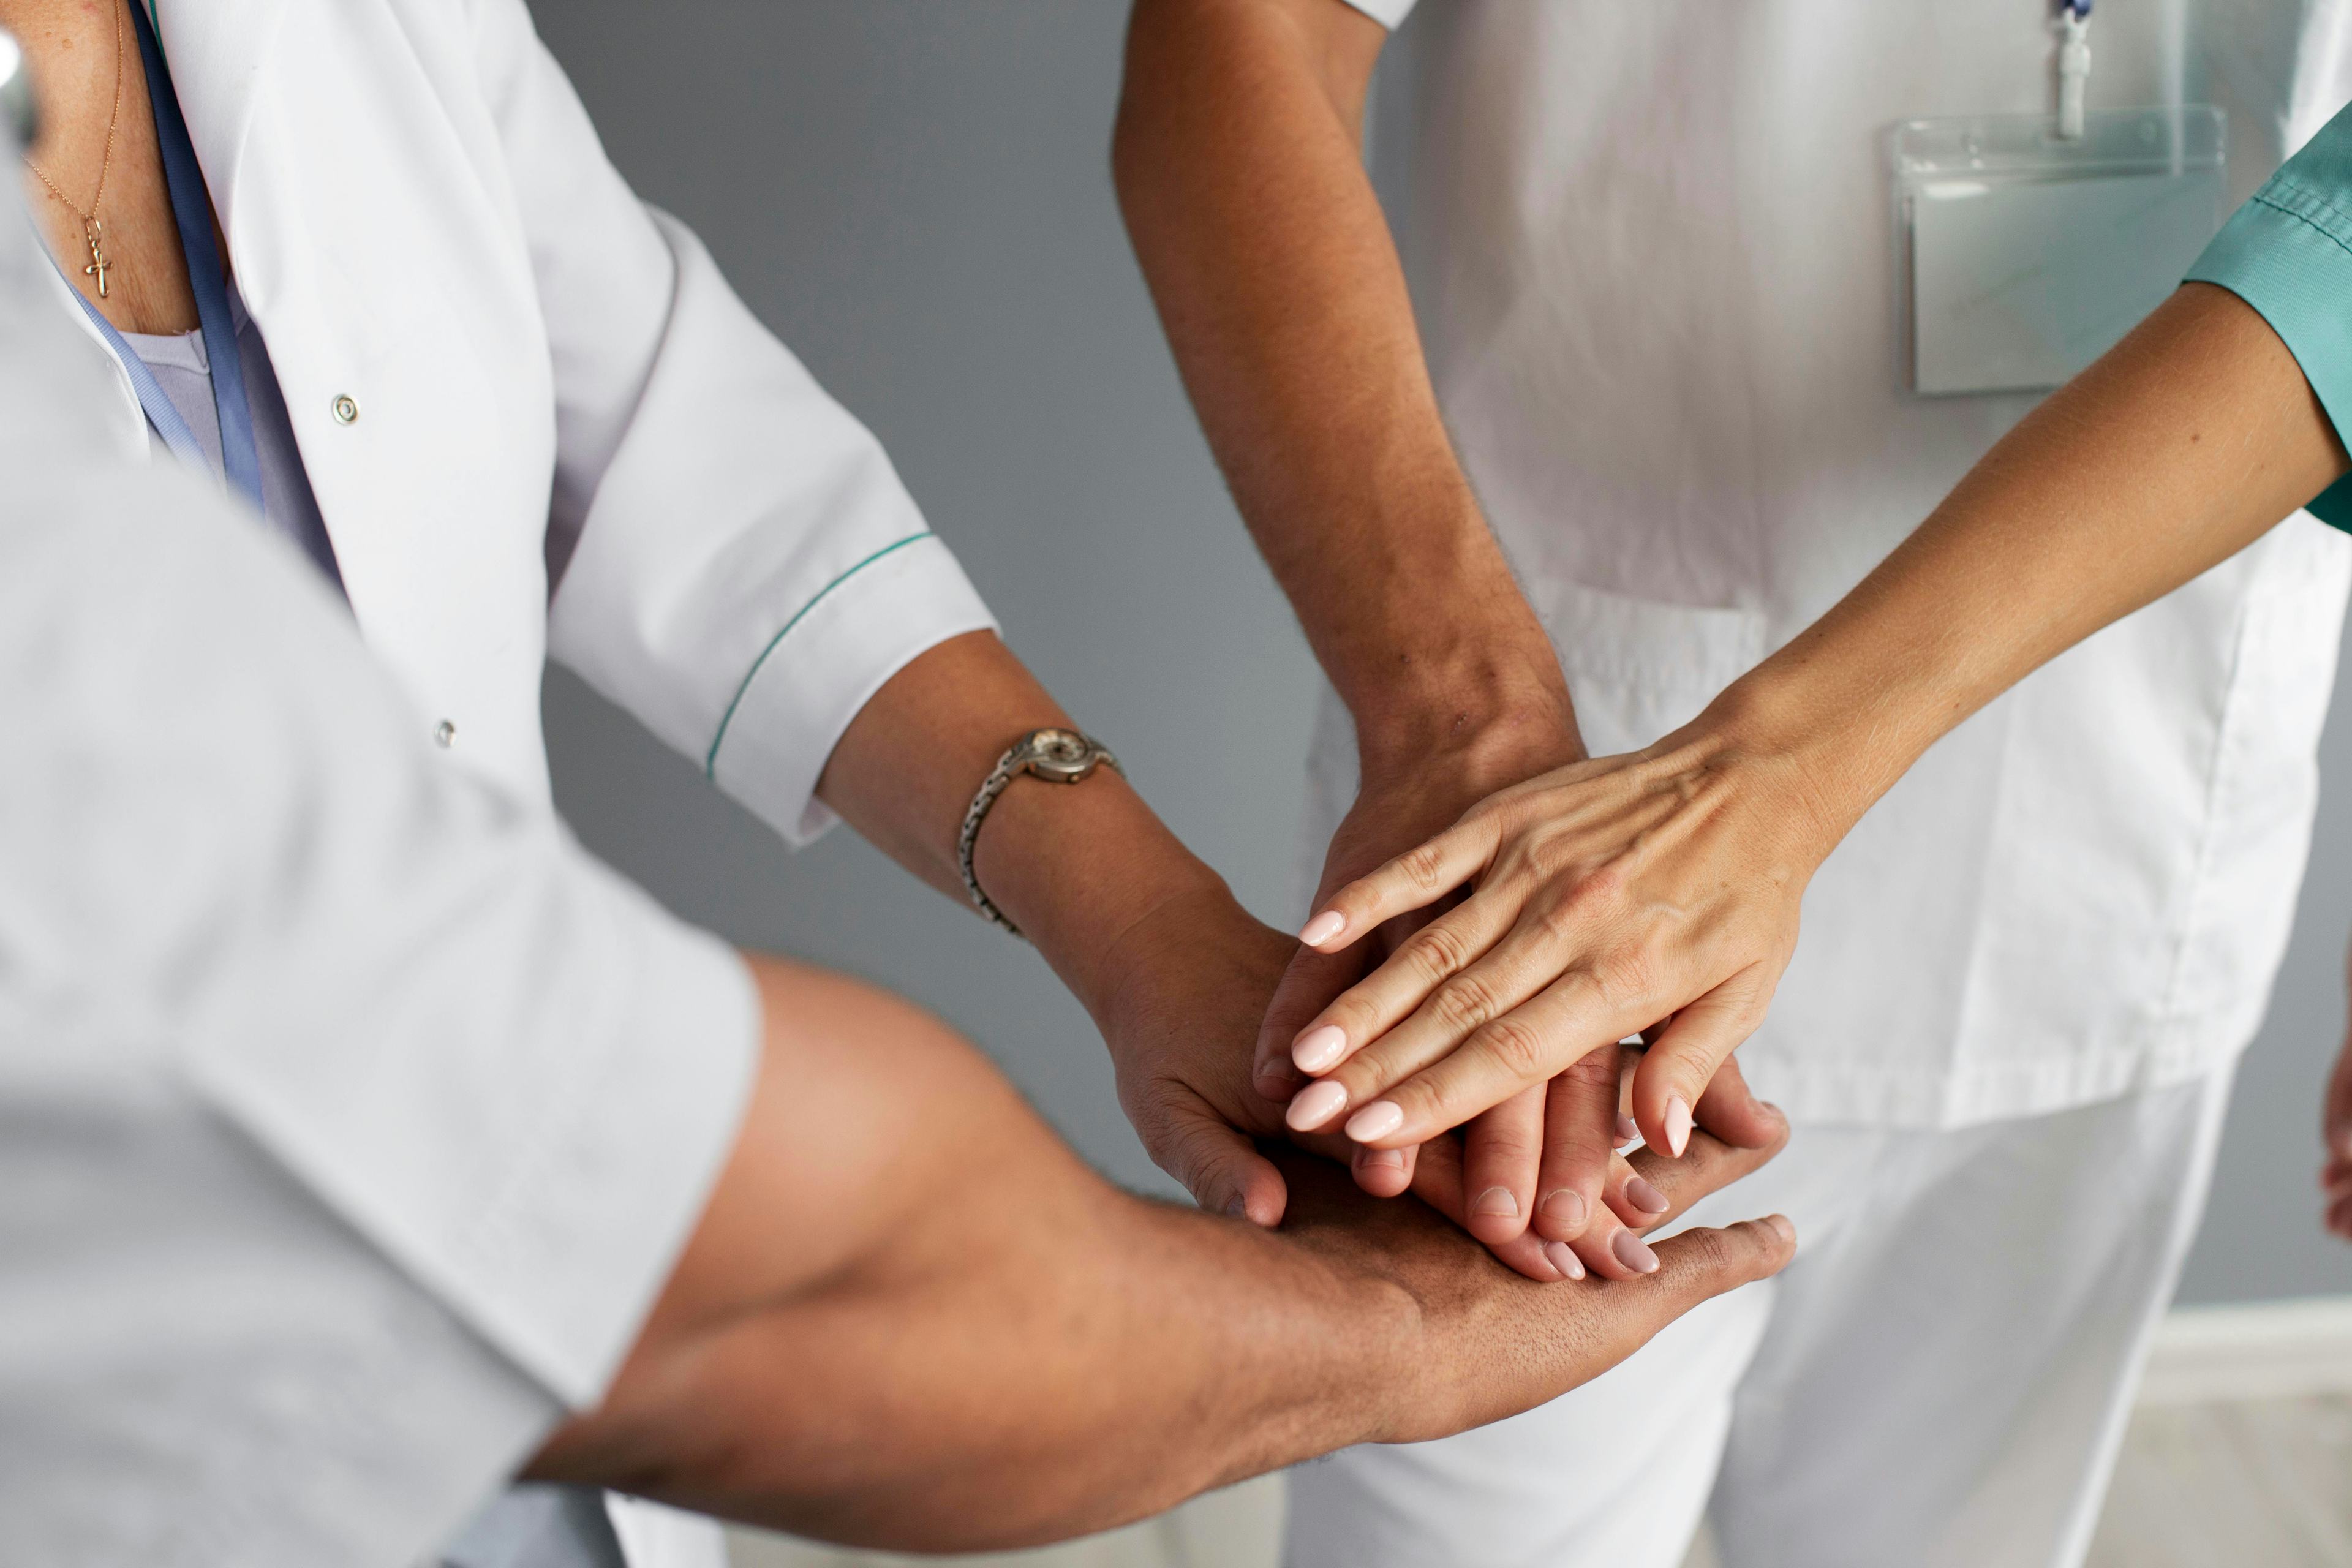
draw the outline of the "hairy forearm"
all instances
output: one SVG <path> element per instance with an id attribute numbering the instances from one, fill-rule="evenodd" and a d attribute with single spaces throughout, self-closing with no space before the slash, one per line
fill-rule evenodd
<path id="1" fill-rule="evenodd" d="M 852 983 L 785 964 L 761 967 L 771 1026 L 767 1058 L 736 1152 L 684 1259 L 604 1408 L 559 1436 L 536 1467 L 539 1473 L 622 1487 L 742 1519 L 841 1539 L 906 1546 L 972 1547 L 1076 1533 L 1152 1511 L 1198 1489 L 1381 1433 L 1386 1341 L 1402 1342 L 1402 1298 L 1246 1226 L 1171 1209 L 1115 1192 L 1072 1156 L 977 1055 L 921 1014 Z"/>
<path id="2" fill-rule="evenodd" d="M 1485 522 L 1439 416 L 1396 248 L 1362 165 L 1359 132 L 1365 87 L 1385 36 L 1378 25 L 1334 0 L 1141 0 L 1133 12 L 1113 166 L 1123 213 L 1192 401 L 1243 515 L 1356 722 L 1366 751 L 1410 753 L 1490 722 L 1568 723 L 1568 694 L 1547 641 Z"/>
<path id="3" fill-rule="evenodd" d="M 958 903 L 968 902 L 956 856 L 962 817 L 972 795 L 1007 746 L 1032 729 L 1075 726 L 1062 707 L 992 633 L 960 636 L 929 650 L 899 672 L 865 706 L 837 744 L 819 784 L 819 795 L 864 837 Z M 1111 966 L 1121 937 L 1171 897 L 1225 894 L 1222 879 L 1183 847 L 1119 773 L 1105 766 L 1075 786 L 1017 778 L 995 802 L 975 843 L 974 869 L 981 885 L 1098 1019 L 1119 978 Z"/>
<path id="4" fill-rule="evenodd" d="M 1335 1365 L 1340 1344 L 1361 1344 L 1379 1331 L 1371 1314 L 1349 1309 L 1351 1291 L 1264 1232 L 1113 1194 L 1050 1234 L 1042 1216 L 1008 1237 L 985 1226 L 959 1244 L 971 1268 L 941 1273 L 919 1290 L 901 1276 L 845 1285 L 749 1324 L 712 1349 L 696 1419 L 730 1426 L 733 1440 L 694 1471 L 663 1466 L 636 1479 L 634 1489 L 761 1524 L 844 1542 L 906 1548 L 982 1550 L 1065 1539 L 1155 1513 L 1195 1493 L 1376 1436 L 1362 1388 L 1349 1388 Z"/>
<path id="5" fill-rule="evenodd" d="M 1920 529 L 1830 613 L 1720 699 L 1700 726 L 1750 748 L 1798 760 L 1835 832 L 1855 820 L 1936 739 L 2051 658 L 2236 553 L 2346 471 L 2347 457 L 2292 355 L 2259 315 L 2226 289 L 2189 284 L 2099 362 L 2050 398 L 1991 450 Z"/>

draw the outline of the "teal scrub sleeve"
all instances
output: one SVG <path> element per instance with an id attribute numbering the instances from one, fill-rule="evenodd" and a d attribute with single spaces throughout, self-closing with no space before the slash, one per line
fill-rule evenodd
<path id="1" fill-rule="evenodd" d="M 2234 215 L 2198 259 L 2185 279 L 2229 289 L 2262 315 L 2293 353 L 2340 437 L 2352 447 L 2352 107 L 2337 114 Z M 2308 510 L 2330 525 L 2352 533 L 2352 476 L 2346 476 L 2308 504 Z"/>

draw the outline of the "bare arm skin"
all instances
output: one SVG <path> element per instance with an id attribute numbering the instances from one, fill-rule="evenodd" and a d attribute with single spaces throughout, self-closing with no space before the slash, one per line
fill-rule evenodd
<path id="1" fill-rule="evenodd" d="M 1286 1183 L 1252 1139 L 1288 1137 L 1279 1105 L 1251 1087 L 1249 1057 L 1259 1022 L 1300 946 L 1249 916 L 1217 876 L 1185 850 L 1121 775 L 1103 768 L 1076 786 L 1019 779 L 1001 797 L 976 842 L 975 869 L 984 889 L 1032 939 L 1088 1010 L 1111 1049 L 1124 1109 L 1156 1163 L 1183 1182 L 1203 1207 L 1273 1226 L 1285 1211 Z M 954 845 L 971 793 L 1012 738 L 1037 725 L 1068 723 L 1062 709 L 992 634 L 974 633 L 935 647 L 887 683 L 850 725 L 820 782 L 820 794 L 856 827 L 932 885 L 963 903 Z M 1559 1234 L 1517 1223 L 1498 1236 L 1479 1233 L 1476 1195 L 1494 1182 L 1478 1169 L 1475 1142 L 1451 1140 L 1427 1171 L 1412 1165 L 1409 1183 L 1422 1197 L 1486 1240 L 1501 1260 L 1533 1280 L 1637 1277 L 1648 1259 L 1619 1237 L 1653 1222 L 1625 1197 L 1622 1163 L 1612 1155 L 1616 1084 L 1612 1062 L 1605 1088 L 1610 1121 L 1586 1135 L 1593 1166 L 1590 1210 Z M 1778 1124 L 1732 1073 L 1701 1111 L 1711 1131 L 1740 1147 L 1758 1148 L 1777 1137 Z M 1306 1143 L 1344 1161 L 1346 1140 L 1328 1134 Z"/>
<path id="2" fill-rule="evenodd" d="M 1139 0 L 1132 16 L 1112 163 L 1123 213 L 1192 399 L 1242 514 L 1356 724 L 1363 784 L 1329 849 L 1318 900 L 1444 826 L 1493 790 L 1582 758 L 1570 703 L 1554 653 L 1488 529 L 1442 423 L 1394 244 L 1361 162 L 1360 128 L 1366 90 L 1386 33 L 1340 0 Z M 1617 1095 L 1613 1064 L 1597 1058 L 1549 1091 L 1529 1089 L 1481 1120 L 1468 1142 L 1474 1233 L 1500 1244 L 1526 1232 L 1570 1241 L 1596 1213 Z M 1303 952 L 1268 1014 L 1255 1052 L 1261 1092 L 1286 1100 L 1304 1082 L 1290 1052 L 1300 1026 L 1426 916 L 1415 916 L 1341 953 Z M 1359 1178 L 1372 1191 L 1400 1191 L 1412 1173 L 1411 1148 L 1359 1158 Z"/>
<path id="3" fill-rule="evenodd" d="M 1296 1201 L 1284 1235 L 1118 1194 L 1080 1164 L 976 1054 L 925 1016 L 856 983 L 780 963 L 759 962 L 769 1042 L 740 1139 L 703 1219 L 603 1406 L 561 1429 L 531 1466 L 533 1475 L 609 1486 L 828 1539 L 912 1548 L 968 1549 L 1053 1540 L 1147 1514 L 1197 1491 L 1356 1441 L 1429 1437 L 1533 1405 L 1612 1364 L 1697 1300 L 1779 1268 L 1793 1247 L 1784 1220 L 1684 1235 L 1656 1248 L 1663 1266 L 1645 1279 L 1546 1288 L 1512 1275 L 1426 1207 L 1364 1199 L 1320 1161 L 1289 1166 Z M 1733 1151 L 1704 1138 L 1687 1160 L 1643 1163 L 1675 1211 L 1767 1159 L 1770 1151 Z"/>
<path id="4" fill-rule="evenodd" d="M 1643 753 L 1580 764 L 1497 795 L 1462 824 L 1339 895 L 1339 944 L 1475 877 L 1479 890 L 1431 930 L 1452 924 L 1445 943 L 1405 951 L 1326 1015 L 1348 1035 L 1350 1054 L 1335 1072 L 1348 1107 L 1396 1106 L 1356 1129 L 1393 1122 L 1374 1142 L 1416 1142 L 1545 1077 L 1649 1017 L 1675 1016 L 1635 1079 L 1635 1112 L 1645 1135 L 1666 1138 L 1715 1069 L 1759 1021 L 1796 939 L 1799 901 L 1811 875 L 1853 824 L 1935 740 L 2053 656 L 2233 555 L 2347 470 L 2346 453 L 2290 352 L 2255 311 L 2224 289 L 2191 283 L 1998 444 L 1913 536 L 1814 626 L 1721 695 L 1697 721 Z"/>

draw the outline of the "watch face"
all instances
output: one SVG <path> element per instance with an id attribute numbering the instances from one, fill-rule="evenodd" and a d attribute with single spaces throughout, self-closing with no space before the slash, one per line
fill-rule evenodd
<path id="1" fill-rule="evenodd" d="M 1029 769 L 1041 777 L 1069 779 L 1082 777 L 1095 766 L 1096 757 L 1093 746 L 1083 736 L 1067 730 L 1039 731 L 1031 739 Z"/>

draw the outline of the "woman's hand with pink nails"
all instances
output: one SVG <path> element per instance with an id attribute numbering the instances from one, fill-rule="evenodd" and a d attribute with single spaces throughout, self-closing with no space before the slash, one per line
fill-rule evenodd
<path id="1" fill-rule="evenodd" d="M 1375 868 L 1387 858 L 1439 830 L 1492 791 L 1583 755 L 1571 727 L 1522 717 L 1491 729 L 1456 734 L 1447 723 L 1448 744 L 1402 747 L 1394 766 L 1366 759 L 1361 789 L 1328 849 L 1319 898 Z M 1341 1135 L 1342 1091 L 1318 1088 L 1310 1077 L 1337 1064 L 1346 1052 L 1346 1038 L 1336 1029 L 1301 1031 L 1300 1026 L 1436 912 L 1418 910 L 1349 943 L 1336 956 L 1317 950 L 1334 935 L 1331 919 L 1312 920 L 1261 1024 L 1253 1074 L 1260 1093 L 1278 1102 L 1291 1135 L 1313 1147 Z M 1472 1230 L 1482 1238 L 1498 1242 L 1525 1233 L 1545 1147 L 1544 1117 L 1504 1111 L 1465 1129 L 1467 1153 L 1486 1190 L 1507 1194 L 1518 1213 L 1504 1213 L 1501 1195 L 1491 1198 Z M 1400 1194 L 1412 1180 L 1414 1152 L 1410 1145 L 1381 1151 L 1397 1158 L 1368 1163 L 1360 1144 L 1350 1163 L 1362 1189 L 1380 1196 Z M 1597 1194 L 1601 1178 L 1587 1172 L 1584 1184 Z"/>
<path id="2" fill-rule="evenodd" d="M 1646 1142 L 1669 1152 L 1688 1141 L 1713 1075 L 1761 1018 L 1796 941 L 1799 905 L 1809 878 L 1848 824 L 1812 802 L 1805 778 L 1773 753 L 1740 743 L 1737 714 L 1710 714 L 1643 752 L 1575 763 L 1490 795 L 1449 828 L 1321 900 L 1309 929 L 1331 932 L 1318 951 L 1337 960 L 1386 922 L 1459 897 L 1320 1010 L 1298 1019 L 1289 1043 L 1313 1058 L 1318 1083 L 1340 1086 L 1315 1102 L 1359 1141 L 1387 1148 L 1422 1142 L 1472 1119 L 1664 1018 L 1634 1076 L 1630 1110 Z"/>

